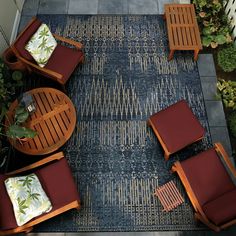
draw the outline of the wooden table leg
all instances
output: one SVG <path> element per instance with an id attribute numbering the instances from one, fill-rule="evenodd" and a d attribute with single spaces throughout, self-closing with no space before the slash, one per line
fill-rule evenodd
<path id="1" fill-rule="evenodd" d="M 170 50 L 169 56 L 168 57 L 168 61 L 172 60 L 173 59 L 174 51 L 176 50 Z"/>
<path id="2" fill-rule="evenodd" d="M 198 57 L 199 49 L 195 49 L 194 52 L 194 61 L 197 61 Z"/>

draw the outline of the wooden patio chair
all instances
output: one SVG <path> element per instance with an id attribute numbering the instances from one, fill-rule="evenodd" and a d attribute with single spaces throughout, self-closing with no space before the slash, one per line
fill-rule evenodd
<path id="1" fill-rule="evenodd" d="M 37 30 L 42 23 L 40 20 L 35 17 L 34 16 L 25 28 L 19 35 L 15 41 L 11 46 L 11 48 L 19 61 L 23 63 L 29 71 L 35 72 L 47 77 L 56 81 L 60 84 L 64 86 L 68 80 L 70 76 L 75 69 L 78 64 L 83 63 L 84 59 L 84 54 L 82 50 L 83 45 L 80 43 L 60 36 L 53 33 L 54 38 L 59 41 L 66 43 L 73 47 L 73 48 L 63 45 L 58 42 L 58 43 L 50 58 L 45 67 L 40 67 L 35 61 L 28 51 L 24 48 L 30 39 Z"/>
<path id="2" fill-rule="evenodd" d="M 178 174 L 184 186 L 195 211 L 195 218 L 199 220 L 215 231 L 217 232 L 230 226 L 236 223 L 236 171 L 229 159 L 229 158 L 223 147 L 220 143 L 216 143 L 214 147 L 184 161 L 180 162 L 178 161 L 174 163 L 172 170 Z"/>
<path id="3" fill-rule="evenodd" d="M 0 175 L 1 192 L 0 195 L 0 235 L 9 235 L 18 233 L 22 232 L 26 233 L 30 232 L 33 228 L 33 226 L 58 215 L 69 210 L 74 208 L 79 209 L 80 207 L 80 200 L 76 185 L 73 178 L 71 171 L 68 165 L 63 153 L 59 152 L 30 165 L 9 173 L 4 175 Z M 16 222 L 15 216 L 13 211 L 13 207 L 5 187 L 4 182 L 7 178 L 15 176 L 30 174 L 31 173 L 35 173 L 40 181 L 40 182 L 52 205 L 52 209 L 48 212 L 34 218 L 22 226 L 18 226 Z"/>

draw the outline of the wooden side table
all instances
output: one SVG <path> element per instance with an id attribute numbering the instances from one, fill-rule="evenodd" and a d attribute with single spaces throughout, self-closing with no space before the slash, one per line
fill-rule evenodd
<path id="1" fill-rule="evenodd" d="M 184 202 L 184 200 L 176 186 L 173 181 L 170 181 L 162 186 L 158 187 L 155 192 L 154 195 L 158 197 L 163 207 L 163 211 L 168 212 L 172 210 Z"/>
<path id="2" fill-rule="evenodd" d="M 51 88 L 39 88 L 28 91 L 33 97 L 36 107 L 36 111 L 30 116 L 25 125 L 27 127 L 37 131 L 38 135 L 32 139 L 22 144 L 15 140 L 9 139 L 10 143 L 18 150 L 26 154 L 33 155 L 42 155 L 50 153 L 56 150 L 66 143 L 66 142 L 71 136 L 75 128 L 76 122 L 76 112 L 74 106 L 72 102 L 67 96 L 67 95 L 58 90 Z M 8 116 L 10 123 L 13 119 L 14 111 L 18 104 L 17 100 L 11 104 L 8 114 Z"/>
<path id="3" fill-rule="evenodd" d="M 175 50 L 194 50 L 194 60 L 197 61 L 199 51 L 202 50 L 202 46 L 201 41 L 200 34 L 196 18 L 195 10 L 193 4 L 165 4 L 165 10 L 164 19 L 166 19 L 168 35 L 169 45 L 170 51 L 169 55 L 168 60 L 172 60 Z"/>

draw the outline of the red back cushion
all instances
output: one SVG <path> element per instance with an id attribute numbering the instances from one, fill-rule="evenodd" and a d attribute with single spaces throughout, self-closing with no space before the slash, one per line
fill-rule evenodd
<path id="1" fill-rule="evenodd" d="M 214 148 L 212 148 L 186 160 L 180 163 L 190 184 L 199 202 L 202 206 L 208 202 L 215 199 L 221 195 L 234 189 L 235 187 L 230 177 L 216 152 Z"/>
<path id="2" fill-rule="evenodd" d="M 232 191 L 228 192 L 214 200 L 208 203 L 203 206 L 203 210 L 208 217 L 212 221 L 217 225 L 219 225 L 227 222 L 231 220 L 236 219 L 236 186 L 235 189 Z"/>
<path id="3" fill-rule="evenodd" d="M 29 53 L 26 49 L 25 51 L 25 46 L 30 39 L 37 30 L 40 25 L 41 25 L 41 21 L 37 19 L 35 19 L 30 25 L 27 29 L 25 29 L 23 33 L 17 38 L 15 43 L 14 44 L 15 47 L 20 54 L 21 56 L 30 61 L 34 60 L 33 59 L 33 58 Z"/>

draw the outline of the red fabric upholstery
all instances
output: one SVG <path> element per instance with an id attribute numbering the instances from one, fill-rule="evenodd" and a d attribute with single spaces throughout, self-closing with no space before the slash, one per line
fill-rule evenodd
<path id="1" fill-rule="evenodd" d="M 27 50 L 25 50 L 25 46 L 30 39 L 37 30 L 41 24 L 42 24 L 40 20 L 36 19 L 24 33 L 18 38 L 14 44 L 15 47 L 22 57 L 30 61 L 34 60 L 32 56 L 31 56 Z"/>
<path id="2" fill-rule="evenodd" d="M 201 138 L 204 134 L 206 132 L 191 110 L 185 100 L 182 100 L 151 116 L 150 119 L 156 128 L 167 148 L 170 153 L 173 153 L 179 150 Z"/>
<path id="3" fill-rule="evenodd" d="M 55 210 L 68 204 L 74 201 L 79 201 L 79 195 L 73 178 L 69 167 L 65 158 L 63 158 L 58 161 L 56 161 L 40 168 L 34 172 L 38 177 L 42 185 L 44 190 L 49 198 L 51 202 L 53 207 L 50 212 Z M 8 195 L 5 187 L 4 180 L 10 176 L 0 175 L 0 183 L 2 187 L 0 193 L 0 230 L 4 230 L 16 228 L 17 226 L 13 210 L 12 204 Z M 39 216 L 33 219 L 42 217 Z"/>
<path id="4" fill-rule="evenodd" d="M 208 203 L 203 206 L 203 210 L 209 219 L 217 225 L 219 225 L 227 222 L 233 219 L 236 219 L 236 186 L 235 189 L 222 195 L 214 200 Z"/>
<path id="5" fill-rule="evenodd" d="M 230 177 L 220 159 L 215 150 L 212 148 L 186 160 L 181 162 L 181 165 L 190 184 L 201 206 L 213 200 L 226 193 L 235 189 L 235 187 Z"/>
<path id="6" fill-rule="evenodd" d="M 7 192 L 5 187 L 4 180 L 8 178 L 8 176 L 0 175 L 0 183 L 1 187 L 0 196 L 0 228 L 1 230 L 5 230 L 15 228 L 17 227 L 17 222 L 16 224 L 15 216 L 13 211 L 13 207 Z"/>
<path id="7" fill-rule="evenodd" d="M 45 67 L 46 68 L 61 74 L 63 75 L 62 79 L 63 83 L 64 84 L 69 78 L 72 73 L 76 67 L 81 61 L 83 56 L 83 52 L 79 50 L 77 50 L 58 44 L 54 51 Z"/>
<path id="8" fill-rule="evenodd" d="M 73 201 L 79 200 L 79 197 L 77 189 L 72 175 L 66 160 L 65 158 L 60 159 L 60 160 L 50 164 L 40 169 L 35 172 L 39 178 L 44 190 L 49 198 L 51 202 L 53 207 L 52 211 L 72 202 Z"/>

